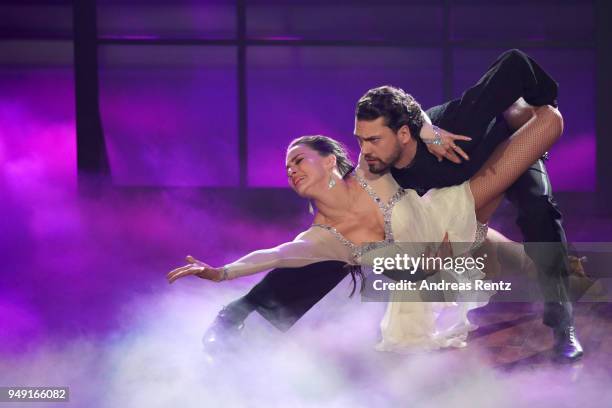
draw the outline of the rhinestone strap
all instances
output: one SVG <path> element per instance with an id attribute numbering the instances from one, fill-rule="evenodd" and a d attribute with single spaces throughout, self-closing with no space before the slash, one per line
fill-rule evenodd
<path id="1" fill-rule="evenodd" d="M 384 223 L 384 231 L 385 237 L 383 241 L 373 242 L 361 245 L 356 245 L 345 237 L 335 228 L 331 226 L 323 224 L 313 224 L 313 226 L 324 228 L 330 232 L 344 245 L 350 250 L 354 262 L 359 263 L 362 254 L 393 241 L 393 235 L 391 219 L 393 206 L 404 196 L 406 192 L 403 188 L 399 188 L 386 205 L 380 197 L 379 197 L 371 186 L 358 174 L 354 174 L 360 185 L 378 205 L 383 215 Z"/>
<path id="2" fill-rule="evenodd" d="M 484 223 L 477 222 L 477 227 L 475 237 L 475 239 L 471 247 L 470 246 L 470 251 L 474 250 L 481 246 L 484 242 L 486 238 L 488 231 L 488 224 L 486 223 L 482 224 Z"/>
<path id="3" fill-rule="evenodd" d="M 380 198 L 369 184 L 360 176 L 356 174 L 355 173 L 356 178 L 361 186 L 380 207 L 381 211 L 385 211 L 386 207 L 384 203 L 381 198 Z"/>
<path id="4" fill-rule="evenodd" d="M 400 187 L 391 198 L 386 205 L 379 196 L 375 192 L 371 186 L 360 176 L 356 174 L 356 178 L 362 187 L 374 200 L 379 206 L 383 215 L 385 236 L 385 241 L 390 242 L 394 240 L 393 235 L 391 219 L 393 206 L 404 196 L 406 191 Z"/>
<path id="5" fill-rule="evenodd" d="M 341 233 L 337 231 L 337 229 L 331 226 L 323 224 L 314 224 L 312 226 L 322 228 L 328 231 L 334 235 L 338 240 L 350 250 L 353 260 L 356 261 L 358 253 L 358 247 L 353 243 L 344 237 Z"/>
<path id="6" fill-rule="evenodd" d="M 392 241 L 378 241 L 376 242 L 370 242 L 366 244 L 361 245 L 356 248 L 353 254 L 354 259 L 357 264 L 361 264 L 361 258 L 363 254 L 375 249 L 383 247 L 389 244 Z"/>
<path id="7" fill-rule="evenodd" d="M 385 225 L 385 231 L 386 237 L 388 241 L 393 241 L 394 239 L 392 227 L 392 222 L 391 218 L 392 216 L 392 211 L 396 203 L 406 194 L 406 190 L 400 187 L 396 193 L 392 196 L 387 205 L 387 209 L 383 212 Z"/>

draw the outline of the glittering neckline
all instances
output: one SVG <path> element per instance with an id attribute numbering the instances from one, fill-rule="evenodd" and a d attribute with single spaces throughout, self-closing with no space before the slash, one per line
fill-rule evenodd
<path id="1" fill-rule="evenodd" d="M 401 198 L 405 194 L 406 190 L 400 187 L 389 200 L 386 204 L 381 199 L 363 177 L 354 172 L 353 173 L 359 184 L 369 195 L 379 207 L 382 213 L 384 221 L 384 232 L 385 236 L 383 241 L 378 241 L 370 242 L 358 245 L 349 240 L 334 227 L 324 224 L 312 224 L 316 227 L 320 227 L 329 231 L 344 245 L 350 250 L 354 261 L 358 263 L 362 254 L 370 250 L 388 243 L 393 242 L 393 234 L 391 221 L 392 211 L 394 206 Z"/>

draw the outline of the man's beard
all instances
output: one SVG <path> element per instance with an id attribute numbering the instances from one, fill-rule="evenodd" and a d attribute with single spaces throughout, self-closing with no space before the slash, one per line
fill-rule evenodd
<path id="1" fill-rule="evenodd" d="M 371 173 L 376 174 L 381 174 L 385 173 L 390 169 L 391 165 L 382 161 L 383 160 L 377 159 L 375 159 L 378 161 L 372 163 L 368 163 L 368 168 Z"/>
<path id="2" fill-rule="evenodd" d="M 384 161 L 378 158 L 372 158 L 377 161 L 371 163 L 367 162 L 369 171 L 374 174 L 382 174 L 388 172 L 393 165 L 399 160 L 402 151 L 398 148 L 391 157 L 388 161 Z M 365 157 L 367 160 L 368 156 Z"/>

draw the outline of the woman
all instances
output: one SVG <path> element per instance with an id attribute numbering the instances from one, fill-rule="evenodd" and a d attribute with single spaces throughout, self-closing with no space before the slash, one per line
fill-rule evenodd
<path id="1" fill-rule="evenodd" d="M 300 196 L 309 199 L 317 210 L 313 225 L 290 242 L 271 249 L 256 251 L 222 267 L 213 267 L 188 256 L 188 265 L 175 269 L 167 275 L 170 283 L 181 277 L 192 275 L 215 281 L 227 280 L 278 267 L 297 267 L 326 260 L 339 260 L 355 266 L 361 265 L 367 254 L 391 242 L 441 242 L 445 240 L 455 243 L 477 241 L 477 221 L 485 224 L 499 202 L 503 193 L 524 171 L 556 142 L 562 131 L 562 121 L 557 110 L 549 106 L 538 107 L 542 133 L 538 136 L 517 132 L 514 137 L 500 145 L 486 163 L 469 181 L 456 186 L 431 190 L 421 198 L 414 190 L 401 190 L 389 174 L 373 175 L 362 164 L 354 171 L 345 151 L 338 142 L 324 136 L 304 137 L 294 140 L 287 150 L 286 163 L 290 186 Z M 423 333 L 432 329 L 431 323 L 436 305 L 400 302 L 390 302 L 382 324 L 383 340 L 379 348 L 385 350 L 393 350 L 411 343 L 410 333 L 418 329 Z M 414 310 L 428 320 L 421 325 L 404 330 L 414 319 Z M 438 342 L 435 338 L 431 347 L 455 345 L 451 334 Z M 467 330 L 460 330 L 460 340 Z"/>

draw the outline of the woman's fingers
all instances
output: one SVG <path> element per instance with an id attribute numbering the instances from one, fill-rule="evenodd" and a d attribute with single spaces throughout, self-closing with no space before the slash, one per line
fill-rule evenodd
<path id="1" fill-rule="evenodd" d="M 452 140 L 449 142 L 449 146 L 452 150 L 458 154 L 466 160 L 469 160 L 469 156 L 465 153 L 463 149 L 462 149 L 453 142 L 457 140 L 468 141 L 469 141 L 473 140 L 469 137 L 461 135 L 455 135 L 451 134 L 450 136 Z"/>
<path id="2" fill-rule="evenodd" d="M 195 268 L 192 267 L 179 273 L 175 275 L 170 279 L 170 283 L 172 283 L 178 279 L 186 276 L 193 275 L 197 275 L 197 274 L 199 270 Z"/>
<path id="3" fill-rule="evenodd" d="M 445 144 L 438 146 L 428 146 L 429 151 L 439 160 L 437 161 L 442 161 L 444 158 L 455 163 L 462 163 L 459 155 L 466 160 L 469 160 L 469 156 L 459 147 L 453 144 Z"/>
<path id="4" fill-rule="evenodd" d="M 451 147 L 454 151 L 466 160 L 469 160 L 469 156 L 458 146 L 454 144 L 452 144 Z"/>
<path id="5" fill-rule="evenodd" d="M 176 280 L 180 278 L 185 276 L 197 274 L 201 269 L 201 267 L 192 265 L 188 265 L 178 268 L 177 268 L 170 272 L 167 276 L 169 283 L 173 283 Z"/>
<path id="6" fill-rule="evenodd" d="M 445 153 L 445 157 L 449 160 L 453 162 L 458 164 L 461 163 L 461 160 L 455 153 L 452 149 L 450 149 Z"/>
<path id="7" fill-rule="evenodd" d="M 472 140 L 472 138 L 467 136 L 461 135 L 456 135 L 449 132 L 448 135 L 449 138 L 453 140 L 457 140 L 470 141 Z"/>
<path id="8" fill-rule="evenodd" d="M 174 269 L 167 274 L 168 277 L 170 277 L 179 273 L 191 267 L 191 265 L 186 265 L 188 266 L 184 266 L 177 268 Z"/>
<path id="9" fill-rule="evenodd" d="M 472 139 L 471 137 L 460 135 L 455 135 L 452 137 L 456 140 L 458 140 L 471 141 Z"/>
<path id="10" fill-rule="evenodd" d="M 202 262 L 190 255 L 189 254 L 186 258 L 187 262 L 197 264 L 205 264 Z"/>
<path id="11" fill-rule="evenodd" d="M 186 269 L 184 268 L 177 268 L 169 273 L 167 276 L 169 283 L 173 283 L 176 279 L 180 278 Z"/>
<path id="12" fill-rule="evenodd" d="M 454 142 L 458 140 L 465 141 L 470 141 L 473 139 L 467 136 L 461 135 L 456 135 L 450 132 L 444 131 L 443 139 L 443 143 L 448 152 L 455 152 L 465 159 L 465 160 L 469 160 L 469 156 L 458 146 Z"/>
<path id="13" fill-rule="evenodd" d="M 214 268 L 196 259 L 189 254 L 186 258 L 189 264 L 175 269 L 168 273 L 167 276 L 169 283 L 172 283 L 178 279 L 186 276 L 193 275 L 201 278 L 218 282 L 222 279 L 221 273 L 218 268 Z"/>
<path id="14" fill-rule="evenodd" d="M 199 260 L 190 255 L 189 254 L 186 258 L 188 262 L 196 264 L 200 266 L 206 267 L 210 267 L 210 265 L 206 264 L 206 263 Z"/>
<path id="15" fill-rule="evenodd" d="M 472 138 L 462 135 L 456 135 L 447 131 L 442 131 L 441 138 L 442 136 L 442 145 L 433 147 L 431 148 L 443 157 L 453 162 L 457 163 L 461 163 L 460 155 L 464 160 L 469 160 L 469 156 L 465 153 L 466 152 L 454 143 L 454 142 L 458 140 L 465 141 L 471 141 Z M 442 159 L 439 156 L 438 159 Z"/>

